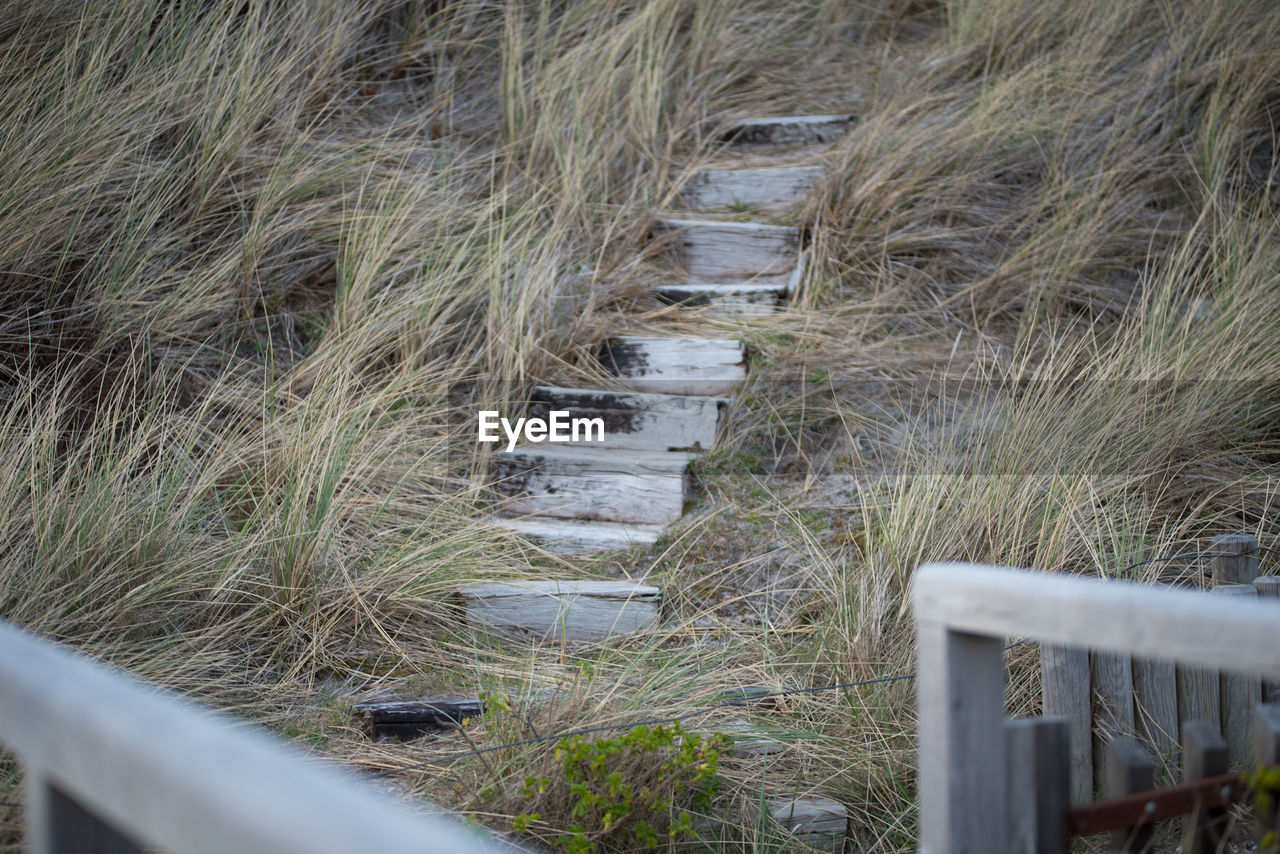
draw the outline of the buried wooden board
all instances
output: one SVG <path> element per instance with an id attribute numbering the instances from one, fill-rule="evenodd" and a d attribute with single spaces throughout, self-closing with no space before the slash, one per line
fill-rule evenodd
<path id="1" fill-rule="evenodd" d="M 571 418 L 599 418 L 603 422 L 604 442 L 593 442 L 591 446 L 663 451 L 713 447 L 720 424 L 727 410 L 728 401 L 723 397 L 655 394 L 539 386 L 531 392 L 529 411 L 530 416 L 546 418 L 551 411 L 567 411 Z"/>
<path id="2" fill-rule="evenodd" d="M 408 740 L 428 733 L 455 728 L 483 714 L 485 710 L 483 701 L 476 697 L 442 697 L 411 701 L 379 701 L 356 704 L 352 710 L 364 718 L 366 732 L 375 739 Z"/>
<path id="3" fill-rule="evenodd" d="M 739 120 L 723 132 L 721 139 L 732 144 L 740 145 L 763 144 L 806 144 L 834 142 L 847 133 L 855 118 L 850 114 L 774 117 Z"/>
<path id="4" fill-rule="evenodd" d="M 600 359 L 605 368 L 621 378 L 629 388 L 639 391 L 656 393 L 720 395 L 731 393 L 746 377 L 745 351 L 740 341 L 732 339 L 670 338 L 623 336 L 607 340 L 601 348 Z"/>
<path id="5" fill-rule="evenodd" d="M 681 517 L 690 486 L 687 468 L 692 455 L 686 453 L 594 448 L 577 445 L 539 446 L 526 447 L 495 454 L 495 491 L 511 499 L 502 506 L 509 513 L 646 524 L 667 525 Z"/>
<path id="6" fill-rule="evenodd" d="M 705 308 L 714 314 L 745 314 L 750 315 L 767 314 L 775 312 L 786 291 L 786 285 L 768 284 L 705 284 L 692 283 L 688 284 L 657 286 L 653 292 L 665 303 L 693 308 Z"/>
<path id="7" fill-rule="evenodd" d="M 658 221 L 660 228 L 677 232 L 682 250 L 682 261 L 690 276 L 725 277 L 759 275 L 779 275 L 787 273 L 795 267 L 800 243 L 800 230 L 794 227 L 745 222 L 665 218 Z"/>
<path id="8" fill-rule="evenodd" d="M 746 205 L 769 207 L 798 203 L 806 197 L 823 172 L 822 166 L 784 166 L 764 168 L 704 170 L 695 175 L 683 191 L 683 199 L 689 207 L 703 209 Z"/>
<path id="9" fill-rule="evenodd" d="M 503 634 L 542 640 L 597 641 L 650 628 L 658 623 L 661 594 L 659 588 L 623 581 L 542 580 L 525 582 L 471 584 L 458 589 L 465 603 L 468 619 L 473 625 L 489 627 Z"/>
<path id="10" fill-rule="evenodd" d="M 768 801 L 766 805 L 772 819 L 793 834 L 802 844 L 819 850 L 842 851 L 847 833 L 848 814 L 845 806 L 833 800 L 819 797 L 802 797 L 793 799 L 777 799 Z"/>
<path id="11" fill-rule="evenodd" d="M 657 541 L 666 528 L 662 525 L 635 524 L 536 516 L 515 518 L 499 518 L 492 520 L 494 525 L 510 530 L 536 543 L 548 551 L 559 553 L 587 553 L 609 549 L 624 549 L 639 545 L 649 545 Z"/>

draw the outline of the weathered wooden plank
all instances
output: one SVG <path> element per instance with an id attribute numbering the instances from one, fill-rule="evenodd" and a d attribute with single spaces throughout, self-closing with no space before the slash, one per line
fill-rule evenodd
<path id="1" fill-rule="evenodd" d="M 838 852 L 844 849 L 847 833 L 848 815 L 846 806 L 830 799 L 818 797 L 801 797 L 792 799 L 777 799 L 768 801 L 766 806 L 773 820 L 797 838 L 799 842 L 813 849 Z"/>
<path id="2" fill-rule="evenodd" d="M 1254 727 L 1254 749 L 1253 760 L 1256 767 L 1263 767 L 1280 763 L 1280 704 L 1270 703 L 1255 708 Z M 1280 799 L 1271 798 L 1269 804 L 1264 804 L 1265 808 L 1255 810 L 1255 840 L 1260 842 L 1267 833 L 1280 831 Z"/>
<path id="3" fill-rule="evenodd" d="M 542 580 L 525 582 L 472 584 L 459 588 L 471 624 L 486 626 L 507 635 L 533 638 L 539 640 L 594 641 L 641 631 L 658 623 L 661 594 L 659 588 L 622 581 Z"/>
<path id="4" fill-rule="evenodd" d="M 777 284 L 691 284 L 663 285 L 654 288 L 654 293 L 665 303 L 693 308 L 706 308 L 713 314 L 734 314 L 761 315 L 775 312 L 786 291 L 786 286 Z"/>
<path id="5" fill-rule="evenodd" d="M 1061 718 L 1038 719 L 1024 718 L 1006 722 L 1007 758 L 1006 776 L 1010 802 L 1007 816 L 1009 824 L 1007 851 L 1023 854 L 1063 854 L 1067 851 L 1065 817 L 1071 798 L 1071 762 L 1068 720 Z"/>
<path id="6" fill-rule="evenodd" d="M 532 390 L 529 408 L 530 416 L 546 418 L 551 410 L 569 411 L 571 418 L 600 418 L 604 426 L 604 442 L 592 442 L 591 447 L 601 447 L 664 451 L 713 447 L 719 427 L 726 415 L 729 401 L 723 397 L 640 393 L 539 386 Z"/>
<path id="7" fill-rule="evenodd" d="M 920 583 L 917 576 L 917 644 L 918 652 L 917 707 L 920 711 L 918 762 L 918 784 L 921 812 L 920 849 L 934 854 L 972 854 L 1004 850 L 1007 806 L 1004 774 L 1005 768 L 1003 639 L 953 631 L 921 617 L 919 606 Z"/>
<path id="8" fill-rule="evenodd" d="M 795 116 L 743 119 L 732 124 L 721 136 L 724 141 L 737 145 L 770 144 L 805 144 L 834 142 L 847 133 L 854 119 L 851 114 Z"/>
<path id="9" fill-rule="evenodd" d="M 1147 659 L 1134 659 L 1132 663 L 1135 697 L 1137 731 L 1144 744 L 1151 749 L 1169 772 L 1176 768 L 1179 748 L 1179 726 L 1176 666 L 1173 662 Z"/>
<path id="10" fill-rule="evenodd" d="M 1205 592 L 1116 581 L 1102 582 L 1060 574 L 956 563 L 922 565 L 915 575 L 913 602 L 918 621 L 950 626 L 953 631 L 995 637 L 1028 637 L 1051 643 L 1088 645 L 1092 648 L 1187 662 L 1196 665 L 1259 673 L 1280 678 L 1280 660 L 1274 653 L 1280 646 L 1280 622 L 1275 617 L 1275 605 L 1233 597 L 1214 596 Z"/>
<path id="11" fill-rule="evenodd" d="M 1274 575 L 1260 575 L 1253 580 L 1253 585 L 1258 592 L 1258 598 L 1264 601 L 1270 601 L 1280 606 L 1280 589 L 1280 576 Z M 1280 682 L 1273 680 L 1262 680 L 1262 698 L 1264 703 L 1272 703 L 1280 701 Z"/>
<path id="12" fill-rule="evenodd" d="M 658 525 L 670 524 L 681 516 L 689 488 L 687 465 L 692 456 L 686 453 L 588 448 L 580 446 L 541 446 L 495 454 L 495 491 L 509 498 L 503 508 L 511 513 Z"/>
<path id="13" fill-rule="evenodd" d="M 531 516 L 515 518 L 494 518 L 492 524 L 512 531 L 536 543 L 548 551 L 567 554 L 591 552 L 610 549 L 621 549 L 649 545 L 657 541 L 666 529 L 665 525 L 609 522 L 592 520 L 565 519 L 546 516 Z"/>
<path id="14" fill-rule="evenodd" d="M 659 227 L 677 232 L 682 246 L 682 260 L 689 274 L 695 277 L 740 277 L 754 274 L 769 275 L 785 274 L 795 266 L 799 250 L 800 234 L 798 228 L 749 222 L 677 219 L 667 218 L 658 221 Z"/>
<path id="15" fill-rule="evenodd" d="M 1114 754 L 1109 746 L 1119 737 L 1132 737 L 1136 733 L 1133 683 L 1130 657 L 1126 654 L 1095 650 L 1091 655 L 1092 687 L 1098 701 L 1094 719 L 1094 750 L 1095 784 L 1100 791 L 1113 774 L 1113 770 L 1107 766 Z"/>
<path id="16" fill-rule="evenodd" d="M 50 783 L 87 812 L 150 849 L 199 854 L 250 852 L 257 854 L 350 854 L 355 851 L 413 851 L 425 854 L 450 854 L 510 851 L 511 842 L 497 843 L 481 831 L 424 811 L 421 799 L 409 806 L 360 782 L 350 770 L 307 754 L 251 726 L 0 622 L 0 742 L 20 758 L 27 781 Z M 33 793 L 33 850 L 46 851 L 45 818 L 49 816 L 48 787 Z"/>
<path id="17" fill-rule="evenodd" d="M 35 854 L 140 854 L 144 851 L 143 847 L 89 810 L 49 781 L 42 778 L 38 770 L 28 769 L 24 787 L 26 794 L 27 851 Z"/>
<path id="18" fill-rule="evenodd" d="M 1258 675 L 1230 672 L 1223 672 L 1220 678 L 1220 703 L 1222 732 L 1228 744 L 1232 767 L 1240 768 L 1248 761 L 1252 742 L 1253 720 L 1253 708 L 1261 703 L 1261 683 Z M 1257 598 L 1257 591 L 1250 583 L 1220 585 L 1211 590 L 1216 595 L 1249 598 Z"/>
<path id="19" fill-rule="evenodd" d="M 686 204 L 693 208 L 709 209 L 743 205 L 766 207 L 794 204 L 804 199 L 824 172 L 820 165 L 738 169 L 713 169 L 700 171 L 689 182 L 682 194 Z"/>
<path id="20" fill-rule="evenodd" d="M 375 739 L 409 740 L 425 734 L 451 729 L 463 725 L 465 721 L 480 717 L 486 711 L 483 701 L 477 697 L 442 697 L 411 701 L 381 701 L 356 704 L 352 710 L 363 719 L 366 733 Z"/>
<path id="21" fill-rule="evenodd" d="M 1223 774 L 1229 770 L 1228 746 L 1212 723 L 1204 720 L 1191 720 L 1184 723 L 1182 740 L 1183 762 L 1182 782 L 1191 782 L 1207 777 Z M 1207 810 L 1188 816 L 1184 826 L 1182 851 L 1186 854 L 1215 854 L 1224 840 L 1226 813 L 1224 809 Z"/>
<path id="22" fill-rule="evenodd" d="M 1256 536 L 1245 534 L 1225 534 L 1216 536 L 1210 542 L 1210 552 L 1218 556 L 1210 558 L 1210 576 L 1214 585 L 1237 584 L 1250 584 L 1257 577 L 1259 560 L 1258 555 L 1259 545 Z"/>
<path id="23" fill-rule="evenodd" d="M 642 392 L 676 394 L 721 395 L 730 393 L 746 379 L 745 352 L 741 342 L 733 339 L 673 338 L 622 336 L 607 340 L 601 348 L 600 359 L 605 368 L 622 379 L 629 388 Z"/>
<path id="24" fill-rule="evenodd" d="M 1108 758 L 1106 763 L 1108 770 L 1105 791 L 1112 797 L 1147 791 L 1155 788 L 1155 765 L 1151 757 L 1137 740 L 1131 737 L 1121 736 L 1109 741 L 1107 745 Z M 1111 832 L 1111 849 L 1118 852 L 1142 852 L 1148 850 L 1153 832 L 1153 826 L 1119 829 Z"/>
<path id="25" fill-rule="evenodd" d="M 1089 654 L 1084 647 L 1047 644 L 1041 646 L 1043 713 L 1045 717 L 1060 717 L 1068 721 L 1071 758 L 1070 770 L 1072 799 L 1073 803 L 1084 803 L 1092 800 L 1094 791 L 1092 736 L 1092 703 Z"/>

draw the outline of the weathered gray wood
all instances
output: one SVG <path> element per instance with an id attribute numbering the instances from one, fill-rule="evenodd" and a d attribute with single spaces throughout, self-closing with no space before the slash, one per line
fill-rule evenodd
<path id="1" fill-rule="evenodd" d="M 556 553 L 576 554 L 649 545 L 657 541 L 666 529 L 666 525 L 650 524 L 636 524 L 588 520 L 566 519 L 543 516 L 529 516 L 516 518 L 497 517 L 491 521 L 494 525 L 514 532 L 536 543 L 548 551 Z"/>
<path id="2" fill-rule="evenodd" d="M 1173 662 L 1148 659 L 1134 659 L 1132 663 L 1136 705 L 1136 722 L 1138 735 L 1169 772 L 1177 767 L 1179 747 L 1179 725 L 1176 668 Z"/>
<path id="3" fill-rule="evenodd" d="M 1003 850 L 1006 830 L 1005 749 L 1003 726 L 1004 686 L 1002 638 L 952 631 L 932 620 L 931 598 L 921 610 L 921 583 L 918 575 L 916 585 L 918 666 L 916 707 L 920 710 L 918 795 L 921 809 L 920 847 L 931 854 L 983 854 Z"/>
<path id="4" fill-rule="evenodd" d="M 38 772 L 28 772 L 28 779 L 24 781 L 26 805 L 27 849 L 32 854 L 142 854 L 142 847 L 40 776 Z"/>
<path id="5" fill-rule="evenodd" d="M 1020 854 L 1064 854 L 1068 850 L 1065 817 L 1071 798 L 1070 725 L 1064 718 L 1039 719 L 1024 718 L 1010 721 L 1006 724 L 1007 754 L 1006 774 L 1009 802 L 1007 814 L 1010 825 L 1006 850 Z"/>
<path id="6" fill-rule="evenodd" d="M 1280 600 L 1280 576 L 1274 575 L 1260 575 L 1254 579 L 1253 585 L 1258 592 L 1258 597 L 1263 600 Z M 1264 703 L 1272 703 L 1280 701 L 1280 682 L 1272 680 L 1262 680 L 1262 698 Z"/>
<path id="7" fill-rule="evenodd" d="M 381 701 L 356 704 L 352 710 L 363 719 L 366 733 L 374 739 L 408 740 L 426 734 L 455 728 L 484 714 L 485 706 L 483 701 L 476 697 L 438 697 L 412 701 Z"/>
<path id="8" fill-rule="evenodd" d="M 767 207 L 793 204 L 804 200 L 823 172 L 822 166 L 793 166 L 741 169 L 714 169 L 701 171 L 692 178 L 682 193 L 685 203 L 693 208 L 707 209 L 744 205 Z"/>
<path id="9" fill-rule="evenodd" d="M 915 575 L 913 601 L 918 620 L 951 626 L 955 631 L 994 637 L 1028 637 L 1051 643 L 1088 645 L 1093 648 L 1168 659 L 1241 672 L 1254 672 L 1280 678 L 1280 659 L 1274 652 L 1280 645 L 1280 625 L 1273 605 L 1234 597 L 1215 596 L 1205 592 L 1116 581 L 1101 582 L 1054 573 L 999 568 L 959 563 L 923 565 Z"/>
<path id="10" fill-rule="evenodd" d="M 1060 717 L 1068 721 L 1071 762 L 1070 769 L 1072 802 L 1083 803 L 1092 800 L 1094 791 L 1092 733 L 1092 705 L 1089 652 L 1083 647 L 1046 644 L 1041 647 L 1043 714 L 1046 718 Z"/>
<path id="11" fill-rule="evenodd" d="M 1183 723 L 1183 766 L 1182 781 L 1189 782 L 1225 773 L 1229 770 L 1229 753 L 1227 745 L 1213 724 L 1204 720 L 1191 720 Z M 1216 854 L 1220 849 L 1226 828 L 1226 809 L 1202 810 L 1188 817 L 1184 824 L 1183 839 L 1183 854 Z"/>
<path id="12" fill-rule="evenodd" d="M 1111 797 L 1152 790 L 1155 786 L 1155 765 L 1151 757 L 1137 740 L 1131 737 L 1122 736 L 1111 740 L 1108 744 L 1108 775 L 1105 791 Z M 1114 851 L 1131 852 L 1142 852 L 1149 848 L 1154 829 L 1150 825 L 1111 831 L 1111 847 Z"/>
<path id="13" fill-rule="evenodd" d="M 681 516 L 689 488 L 687 468 L 691 455 L 683 453 L 604 449 L 561 445 L 529 447 L 495 454 L 495 492 L 510 499 L 503 506 L 510 513 L 657 525 L 671 524 Z"/>
<path id="14" fill-rule="evenodd" d="M 541 580 L 524 582 L 471 584 L 458 589 L 466 606 L 468 620 L 474 625 L 482 625 L 509 636 L 528 637 L 538 640 L 595 641 L 644 630 L 658 624 L 661 591 L 655 587 L 620 581 Z"/>
<path id="15" fill-rule="evenodd" d="M 1255 708 L 1254 748 L 1253 763 L 1259 767 L 1280 764 L 1280 704 L 1268 703 Z M 1268 809 L 1255 809 L 1255 839 L 1260 842 L 1266 833 L 1280 830 L 1280 799 L 1273 799 Z"/>
<path id="16" fill-rule="evenodd" d="M 735 314 L 757 315 L 775 313 L 786 291 L 786 285 L 774 283 L 758 284 L 745 283 L 737 284 L 690 284 L 666 285 L 655 287 L 654 292 L 660 300 L 669 304 L 708 310 L 714 315 Z"/>
<path id="17" fill-rule="evenodd" d="M 798 228 L 749 222 L 666 218 L 658 221 L 659 228 L 677 232 L 682 248 L 682 262 L 691 277 L 740 277 L 754 274 L 767 275 L 785 274 L 795 266 L 799 250 L 800 234 Z"/>
<path id="18" fill-rule="evenodd" d="M 600 360 L 605 368 L 622 379 L 627 387 L 642 392 L 673 394 L 721 395 L 730 393 L 746 379 L 745 351 L 740 341 L 728 339 L 673 338 L 621 336 L 607 340 L 601 349 Z"/>
<path id="19" fill-rule="evenodd" d="M 175 854 L 297 854 L 409 851 L 448 854 L 511 851 L 476 830 L 440 817 L 421 814 L 421 800 L 411 809 L 361 783 L 356 775 L 247 727 L 244 722 L 202 707 L 0 622 L 0 741 L 20 757 L 27 780 L 53 782 L 63 794 L 124 836 Z M 48 835 L 40 836 L 51 806 L 35 791 L 36 851 L 48 852 Z"/>
<path id="20" fill-rule="evenodd" d="M 1213 668 L 1179 666 L 1177 669 L 1179 720 L 1183 722 L 1195 719 L 1207 720 L 1217 727 L 1221 727 L 1221 713 L 1218 669 Z"/>
<path id="21" fill-rule="evenodd" d="M 652 394 L 543 386 L 533 388 L 530 398 L 529 415 L 546 419 L 551 411 L 568 411 L 571 418 L 600 418 L 604 424 L 604 442 L 591 442 L 590 448 L 600 447 L 663 451 L 713 447 L 719 427 L 726 415 L 729 402 L 726 398 L 688 395 Z"/>
<path id="22" fill-rule="evenodd" d="M 1248 761 L 1252 742 L 1253 720 L 1253 708 L 1261 703 L 1261 683 L 1258 675 L 1229 672 L 1220 674 L 1220 703 L 1222 732 L 1228 744 L 1232 767 L 1240 768 Z M 1257 591 L 1250 583 L 1220 585 L 1212 589 L 1212 593 L 1223 596 L 1257 598 Z"/>
<path id="23" fill-rule="evenodd" d="M 1235 584 L 1250 584 L 1258 574 L 1258 542 L 1256 536 L 1245 534 L 1226 534 L 1215 536 L 1210 543 L 1210 552 L 1219 555 L 1210 559 L 1210 575 L 1214 585 Z"/>
<path id="24" fill-rule="evenodd" d="M 791 799 L 776 799 L 767 802 L 767 808 L 773 820 L 797 838 L 799 842 L 813 849 L 837 852 L 843 851 L 847 834 L 848 815 L 846 806 L 830 799 L 818 797 L 802 797 Z"/>
<path id="25" fill-rule="evenodd" d="M 731 125 L 722 135 L 722 139 L 736 145 L 771 144 L 806 144 L 834 142 L 848 132 L 854 119 L 850 114 L 833 115 L 795 116 L 741 119 Z"/>
<path id="26" fill-rule="evenodd" d="M 1127 654 L 1102 651 L 1094 651 L 1091 656 L 1092 686 L 1097 701 L 1094 718 L 1094 756 L 1095 782 L 1098 789 L 1103 789 L 1106 781 L 1112 778 L 1113 772 L 1108 766 L 1114 753 L 1109 747 L 1118 737 L 1131 737 L 1136 733 L 1134 707 L 1134 691 L 1130 659 Z"/>

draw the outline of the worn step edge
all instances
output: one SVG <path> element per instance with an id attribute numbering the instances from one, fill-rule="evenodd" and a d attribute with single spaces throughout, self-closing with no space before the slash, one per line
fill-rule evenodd
<path id="1" fill-rule="evenodd" d="M 746 379 L 746 352 L 742 342 L 735 339 L 711 339 L 619 336 L 603 342 L 599 356 L 603 367 L 620 378 L 625 385 L 637 391 L 658 393 L 718 395 L 729 394 Z"/>
<path id="2" fill-rule="evenodd" d="M 842 851 L 848 830 L 848 810 L 843 804 L 828 798 L 810 797 L 769 799 L 765 806 L 773 820 L 803 843 L 819 850 Z"/>
<path id="3" fill-rule="evenodd" d="M 658 229 L 677 232 L 681 245 L 680 260 L 691 276 L 724 276 L 781 275 L 790 271 L 795 265 L 801 238 L 800 228 L 759 223 L 662 217 L 657 220 Z"/>
<path id="4" fill-rule="evenodd" d="M 533 541 L 548 551 L 565 554 L 586 553 L 610 549 L 622 549 L 650 545 L 658 540 L 667 528 L 664 524 L 624 523 L 593 520 L 568 519 L 546 516 L 526 516 L 518 518 L 496 518 L 492 523 Z"/>
<path id="5" fill-rule="evenodd" d="M 697 454 L 687 451 L 678 451 L 635 449 L 613 449 L 587 446 L 582 444 L 541 444 L 520 445 L 512 450 L 494 452 L 497 462 L 540 466 L 550 471 L 605 475 L 622 474 L 649 475 L 681 475 Z"/>

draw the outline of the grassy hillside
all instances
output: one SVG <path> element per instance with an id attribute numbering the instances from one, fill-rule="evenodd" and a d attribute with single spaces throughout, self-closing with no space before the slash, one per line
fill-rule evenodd
<path id="1" fill-rule="evenodd" d="M 905 598 L 914 566 L 929 559 L 968 559 L 1117 577 L 1135 560 L 1183 551 L 1222 531 L 1247 531 L 1278 547 L 1276 459 L 1280 408 L 1280 159 L 1280 9 L 1271 3 L 992 0 L 831 2 L 314 2 L 142 0 L 87 4 L 10 2 L 0 22 L 0 615 L 261 722 L 371 771 L 440 760 L 393 778 L 506 831 L 514 822 L 550 845 L 574 820 L 552 740 L 445 762 L 459 751 L 583 726 L 689 713 L 744 685 L 800 688 L 907 673 L 913 665 Z M 534 379 L 602 380 L 589 354 L 611 328 L 673 329 L 670 313 L 637 296 L 636 280 L 656 259 L 647 234 L 651 217 L 713 151 L 716 126 L 732 115 L 835 110 L 860 116 L 801 218 L 813 235 L 813 263 L 789 312 L 717 323 L 753 346 L 752 372 L 726 445 L 698 462 L 698 505 L 660 547 L 598 558 L 558 559 L 477 523 L 488 505 L 475 410 L 512 408 Z M 722 762 L 719 812 L 775 792 L 822 792 L 849 804 L 859 851 L 913 851 L 913 698 L 910 680 L 792 696 L 768 717 L 794 745 L 783 755 Z M 668 603 L 654 636 L 532 654 L 467 630 L 448 591 L 463 581 L 550 575 L 624 574 L 662 585 Z M 405 746 L 369 744 L 347 715 L 353 698 L 445 690 L 523 693 L 559 689 L 529 720 L 504 711 L 459 734 Z M 1034 648 L 1014 649 L 1011 709 L 1035 709 Z M 728 833 L 730 850 L 768 846 L 768 827 Z M 630 850 L 636 837 L 613 831 L 596 838 L 601 850 Z M 689 729 L 745 714 L 729 708 L 686 722 Z M 1127 575 L 1167 578 L 1178 566 L 1153 564 Z M 520 791 L 527 776 L 555 784 Z"/>

